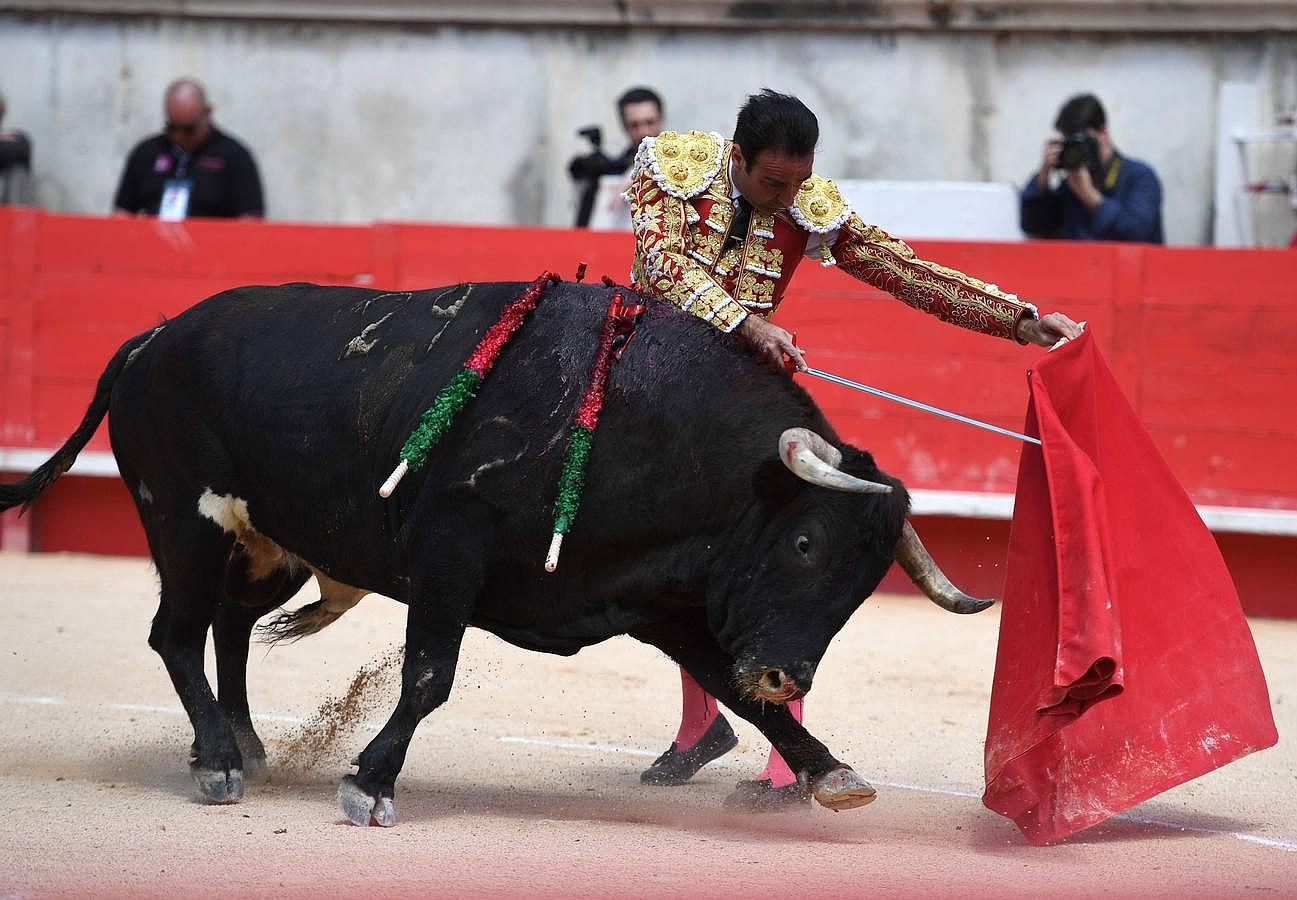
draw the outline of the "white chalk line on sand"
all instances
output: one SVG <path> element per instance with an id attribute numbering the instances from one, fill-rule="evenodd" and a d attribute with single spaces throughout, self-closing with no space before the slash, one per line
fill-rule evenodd
<path id="1" fill-rule="evenodd" d="M 502 736 L 496 739 L 505 743 L 534 745 L 567 750 L 590 750 L 608 753 L 634 756 L 655 757 L 661 753 L 648 750 L 596 743 L 585 743 L 555 740 L 543 738 L 535 738 L 508 736 Z"/>
<path id="2" fill-rule="evenodd" d="M 171 715 L 186 715 L 181 707 L 123 703 L 97 703 L 92 705 L 98 708 L 130 712 L 141 712 Z M 64 698 L 44 696 L 23 696 L 4 693 L 0 693 L 0 702 L 24 705 L 71 705 L 71 701 Z M 302 717 L 268 714 L 254 714 L 251 718 L 262 721 L 295 724 L 303 724 L 307 721 Z"/>
<path id="3" fill-rule="evenodd" d="M 1297 842 L 1272 839 L 1249 834 L 1144 817 L 1120 812 L 1110 818 L 1151 826 L 1198 833 L 1226 836 L 1259 846 L 1290 852 L 1297 852 Z M 652 750 L 598 743 L 585 743 L 534 737 L 501 736 L 496 739 L 503 743 L 531 745 L 555 749 L 607 753 L 641 757 L 655 757 L 660 754 Z M 981 799 L 981 792 L 877 780 L 871 782 L 879 786 L 930 794 L 976 799 Z M 131 712 L 141 712 L 171 715 L 186 715 L 181 707 L 123 703 L 93 704 L 100 708 Z M 19 695 L 0 692 L 0 702 L 24 705 L 71 705 L 71 701 L 61 697 Z M 253 720 L 300 725 L 306 724 L 309 720 L 303 717 L 272 714 L 253 714 Z M 363 722 L 361 726 L 372 731 L 379 731 L 381 724 L 373 722 Z"/>

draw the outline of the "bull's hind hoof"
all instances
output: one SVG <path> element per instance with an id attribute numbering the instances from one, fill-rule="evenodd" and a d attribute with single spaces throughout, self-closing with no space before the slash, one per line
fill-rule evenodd
<path id="1" fill-rule="evenodd" d="M 823 806 L 836 812 L 863 806 L 873 801 L 876 795 L 875 789 L 848 766 L 842 765 L 818 776 L 811 782 L 811 790 L 815 800 Z"/>
<path id="2" fill-rule="evenodd" d="M 353 776 L 348 775 L 342 779 L 337 792 L 337 799 L 344 815 L 352 824 L 363 827 L 374 825 L 390 827 L 396 824 L 396 814 L 392 798 L 381 797 L 376 800 L 359 786 Z"/>
<path id="3" fill-rule="evenodd" d="M 244 792 L 243 775 L 241 770 L 233 769 L 226 771 L 204 769 L 191 767 L 191 773 L 201 793 L 208 802 L 219 804 L 227 804 L 239 802 L 243 798 Z"/>

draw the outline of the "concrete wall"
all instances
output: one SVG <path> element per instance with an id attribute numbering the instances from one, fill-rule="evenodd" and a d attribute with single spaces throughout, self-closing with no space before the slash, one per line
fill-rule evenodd
<path id="1" fill-rule="evenodd" d="M 38 201 L 52 211 L 107 212 L 122 162 L 132 143 L 160 127 L 162 86 L 179 74 L 196 74 L 208 82 L 219 125 L 248 142 L 261 163 L 272 219 L 354 222 L 382 219 L 561 225 L 569 221 L 572 192 L 564 171 L 566 159 L 584 148 L 574 129 L 597 121 L 615 151 L 623 144 L 612 101 L 627 84 L 650 83 L 667 98 L 669 125 L 730 131 L 742 96 L 765 85 L 799 94 L 822 118 L 819 172 L 843 178 L 991 180 L 1022 182 L 1037 161 L 1040 145 L 1061 99 L 1078 90 L 1093 90 L 1106 101 L 1117 146 L 1153 164 L 1164 178 L 1167 239 L 1180 245 L 1210 242 L 1217 97 L 1222 80 L 1257 83 L 1265 126 L 1275 113 L 1297 107 L 1297 34 L 1205 36 L 1003 33 L 760 31 L 265 22 L 177 18 L 0 13 L 0 88 L 10 99 L 5 125 L 26 130 L 34 140 Z"/>

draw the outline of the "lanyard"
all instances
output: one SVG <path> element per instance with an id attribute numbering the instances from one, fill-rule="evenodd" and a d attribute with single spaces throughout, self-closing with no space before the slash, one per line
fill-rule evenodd
<path id="1" fill-rule="evenodd" d="M 177 146 L 173 146 L 172 150 L 172 154 L 175 159 L 174 177 L 178 179 L 183 179 L 187 177 L 188 168 L 192 158 L 192 154 Z"/>

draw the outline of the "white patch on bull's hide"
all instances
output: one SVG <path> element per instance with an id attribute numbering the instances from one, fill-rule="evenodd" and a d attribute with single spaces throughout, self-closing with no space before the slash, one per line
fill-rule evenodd
<path id="1" fill-rule="evenodd" d="M 513 460 L 503 458 L 499 458 L 479 465 L 465 483 L 470 489 L 476 488 L 478 477 L 493 469 L 498 468 L 507 464 Z M 514 459 L 519 458 L 515 455 Z"/>
<path id="2" fill-rule="evenodd" d="M 521 444 L 516 452 L 510 457 L 502 457 L 480 464 L 463 484 L 471 489 L 475 489 L 479 478 L 486 473 L 498 468 L 511 464 L 522 458 L 526 452 L 529 442 L 525 433 L 507 418 L 502 416 L 496 416 L 481 423 L 472 431 L 469 438 L 470 443 L 484 428 L 496 428 L 513 431 L 519 436 Z"/>
<path id="3" fill-rule="evenodd" d="M 408 301 L 413 297 L 412 292 L 403 291 L 401 292 L 388 292 L 377 295 L 366 300 L 358 308 L 353 310 L 363 315 L 366 314 L 370 304 L 385 301 Z"/>
<path id="4" fill-rule="evenodd" d="M 371 341 L 365 341 L 368 336 L 396 312 L 395 310 L 388 313 L 375 322 L 365 327 L 362 332 L 350 341 L 344 353 L 344 358 L 356 355 L 362 355 L 367 353 L 377 344 L 377 338 Z"/>
<path id="5" fill-rule="evenodd" d="M 153 502 L 153 496 L 146 483 L 141 480 L 138 485 L 137 494 L 141 502 L 145 504 L 149 504 Z"/>
<path id="6" fill-rule="evenodd" d="M 427 349 L 429 352 L 437 342 L 450 323 L 461 309 L 471 293 L 475 284 L 469 283 L 460 298 L 448 307 L 442 307 L 435 304 L 452 289 L 448 289 L 435 297 L 430 311 L 434 317 L 447 320 L 429 342 Z"/>
<path id="7" fill-rule="evenodd" d="M 198 512 L 228 532 L 234 534 L 242 544 L 242 551 L 249 559 L 249 576 L 254 580 L 266 579 L 276 568 L 286 568 L 291 572 L 308 565 L 320 588 L 321 599 L 318 605 L 304 608 L 301 634 L 313 633 L 332 623 L 372 591 L 338 582 L 326 575 L 317 567 L 306 563 L 294 554 L 285 550 L 269 538 L 256 531 L 250 520 L 247 501 L 229 494 L 217 496 L 208 486 L 198 501 Z"/>
<path id="8" fill-rule="evenodd" d="M 133 362 L 138 354 L 145 349 L 152 340 L 166 327 L 165 323 L 154 328 L 148 337 L 137 347 L 128 354 L 124 367 L 129 367 Z"/>
<path id="9" fill-rule="evenodd" d="M 301 559 L 258 531 L 251 523 L 246 500 L 229 495 L 218 496 L 208 487 L 198 501 L 199 514 L 214 522 L 225 531 L 234 535 L 237 541 L 235 549 L 247 559 L 247 575 L 253 581 L 265 579 L 281 569 L 286 569 L 291 573 L 300 571 L 304 564 Z"/>
<path id="10" fill-rule="evenodd" d="M 459 299 L 449 306 L 445 307 L 437 305 L 437 301 L 455 288 L 447 289 L 433 299 L 432 306 L 430 311 L 434 317 L 443 318 L 453 318 L 460 310 L 471 293 L 475 284 L 469 283 L 465 289 L 463 294 Z"/>
<path id="11" fill-rule="evenodd" d="M 252 529 L 246 501 L 229 494 L 218 496 L 208 486 L 197 502 L 198 513 L 214 522 L 225 531 L 237 535 L 246 530 Z"/>

